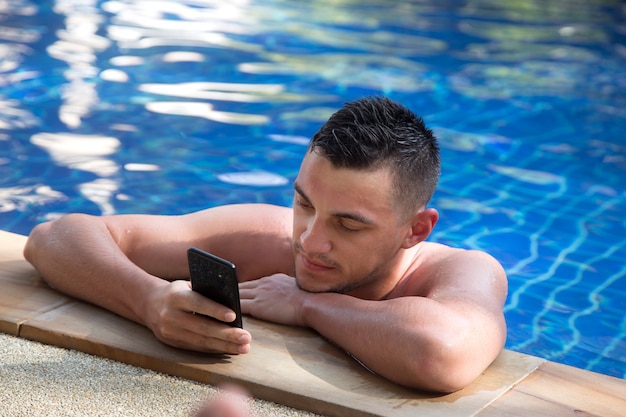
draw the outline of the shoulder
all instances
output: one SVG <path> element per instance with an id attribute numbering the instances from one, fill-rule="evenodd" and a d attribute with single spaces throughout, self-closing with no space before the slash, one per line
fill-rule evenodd
<path id="1" fill-rule="evenodd" d="M 435 265 L 446 270 L 458 271 L 460 269 L 464 269 L 467 273 L 478 272 L 495 276 L 505 276 L 504 270 L 501 264 L 491 255 L 484 251 L 476 250 L 453 248 L 438 244 L 433 244 L 439 247 L 435 250 L 441 253 L 441 258 L 437 257 Z"/>
<path id="2" fill-rule="evenodd" d="M 508 288 L 506 273 L 501 264 L 491 255 L 483 251 L 454 248 L 440 244 L 429 242 L 423 242 L 424 245 L 417 254 L 415 271 L 411 279 L 419 284 L 415 288 L 419 291 L 419 295 L 431 298 L 448 297 L 458 297 L 462 296 L 471 297 L 481 295 L 477 299 L 486 298 L 496 299 L 498 304 L 504 303 Z"/>
<path id="3" fill-rule="evenodd" d="M 502 266 L 493 256 L 484 251 L 455 248 L 441 244 L 429 242 L 423 242 L 423 246 L 417 253 L 416 261 L 419 267 L 424 271 L 433 272 L 437 271 L 446 273 L 462 269 L 471 272 L 481 271 L 482 273 L 491 274 L 499 276 L 506 275 Z"/>

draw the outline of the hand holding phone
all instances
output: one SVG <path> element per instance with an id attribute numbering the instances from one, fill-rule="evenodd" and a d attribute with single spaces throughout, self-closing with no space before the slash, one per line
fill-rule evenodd
<path id="1" fill-rule="evenodd" d="M 235 265 L 226 260 L 192 246 L 187 252 L 192 290 L 233 310 L 236 315 L 236 319 L 232 322 L 226 324 L 236 327 L 243 328 L 239 292 L 238 282 Z"/>

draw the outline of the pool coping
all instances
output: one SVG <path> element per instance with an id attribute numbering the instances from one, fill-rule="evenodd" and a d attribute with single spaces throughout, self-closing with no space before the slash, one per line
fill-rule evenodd
<path id="1" fill-rule="evenodd" d="M 288 328 L 246 318 L 246 326 L 251 329 L 256 345 L 255 354 L 232 357 L 208 357 L 163 346 L 143 327 L 91 305 L 64 296 L 48 288 L 22 256 L 22 249 L 27 237 L 7 232 L 0 232 L 0 277 L 4 290 L 0 298 L 0 331 L 23 338 L 63 347 L 176 376 L 214 385 L 227 381 L 236 382 L 248 388 L 255 397 L 323 415 L 350 415 L 393 416 L 414 415 L 461 416 L 572 415 L 621 416 L 626 406 L 626 381 L 616 378 L 548 361 L 532 356 L 505 350 L 495 363 L 467 389 L 445 396 L 418 392 L 403 388 L 368 373 L 343 353 L 309 330 Z"/>

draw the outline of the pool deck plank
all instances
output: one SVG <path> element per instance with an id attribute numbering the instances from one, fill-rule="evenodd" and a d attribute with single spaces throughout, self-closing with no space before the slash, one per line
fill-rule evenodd
<path id="1" fill-rule="evenodd" d="M 96 307 L 67 297 L 47 287 L 34 270 L 23 258 L 22 250 L 26 237 L 0 231 L 0 331 L 20 337 L 84 352 L 129 364 L 213 385 L 226 381 L 239 383 L 249 389 L 255 397 L 328 416 L 430 416 L 475 416 L 484 417 L 528 415 L 590 416 L 609 417 L 621 415 L 626 408 L 626 381 L 546 361 L 536 357 L 505 350 L 495 362 L 474 383 L 459 392 L 447 395 L 430 394 L 404 388 L 369 373 L 344 353 L 308 329 L 286 327 L 245 317 L 244 326 L 252 332 L 254 343 L 252 351 L 245 356 L 208 355 L 172 348 L 158 342 L 147 328 Z"/>
<path id="2" fill-rule="evenodd" d="M 541 417 L 545 416 L 574 417 L 623 417 L 626 412 L 626 381 L 616 378 L 552 362 L 546 362 L 512 389 L 480 413 L 477 417 L 524 416 Z"/>

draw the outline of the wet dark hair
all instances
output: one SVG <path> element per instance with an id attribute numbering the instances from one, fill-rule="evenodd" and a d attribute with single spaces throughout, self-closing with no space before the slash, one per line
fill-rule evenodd
<path id="1" fill-rule="evenodd" d="M 395 178 L 393 186 L 393 196 L 405 215 L 409 216 L 428 203 L 434 193 L 440 173 L 440 160 L 438 143 L 432 131 L 426 127 L 423 120 L 405 107 L 387 98 L 381 97 L 368 97 L 346 104 L 343 108 L 334 113 L 313 137 L 308 150 L 326 158 L 337 168 L 345 168 L 371 171 L 383 168 L 389 168 Z"/>

